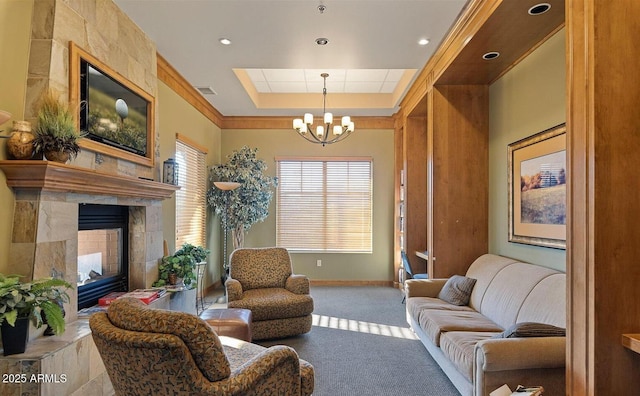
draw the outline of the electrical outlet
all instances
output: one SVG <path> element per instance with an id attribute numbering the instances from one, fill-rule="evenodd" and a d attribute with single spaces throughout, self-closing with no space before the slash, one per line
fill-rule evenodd
<path id="1" fill-rule="evenodd" d="M 322 265 L 322 260 L 318 260 L 316 261 L 317 267 L 321 267 Z"/>

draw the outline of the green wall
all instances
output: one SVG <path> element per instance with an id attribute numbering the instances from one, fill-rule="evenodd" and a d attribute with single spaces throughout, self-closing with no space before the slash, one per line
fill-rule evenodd
<path id="1" fill-rule="evenodd" d="M 296 253 L 292 254 L 294 272 L 304 274 L 314 280 L 393 281 L 393 229 L 394 169 L 393 130 L 358 130 L 356 124 L 356 132 L 345 141 L 324 147 L 308 142 L 295 134 L 295 130 L 222 130 L 222 159 L 226 163 L 226 156 L 245 145 L 258 148 L 258 157 L 266 161 L 268 166 L 267 172 L 271 175 L 275 175 L 276 170 L 274 158 L 278 156 L 372 156 L 374 177 L 373 186 L 374 199 L 373 216 L 373 254 L 308 254 Z M 256 247 L 275 246 L 275 197 L 270 208 L 270 214 L 264 222 L 255 224 L 246 234 L 245 247 Z M 322 260 L 322 267 L 316 267 L 316 260 Z"/>
<path id="2" fill-rule="evenodd" d="M 158 107 L 160 139 L 160 156 L 158 160 L 162 169 L 162 162 L 169 158 L 175 158 L 176 133 L 183 135 L 194 142 L 208 149 L 206 164 L 207 168 L 220 162 L 221 134 L 220 128 L 213 123 L 162 82 L 158 80 Z M 163 234 L 171 253 L 176 250 L 175 241 L 175 196 L 170 199 L 163 201 Z M 207 247 L 213 252 L 220 251 L 220 229 L 218 220 L 208 211 L 207 224 Z M 212 253 L 208 261 L 207 275 L 205 279 L 205 287 L 220 280 L 220 268 L 219 255 Z"/>
<path id="3" fill-rule="evenodd" d="M 3 130 L 2 136 L 7 136 L 7 132 L 11 129 L 13 120 L 23 120 L 27 83 L 28 60 L 29 58 L 31 30 L 31 21 L 33 10 L 33 1 L 0 0 L 0 68 L 0 109 L 10 112 L 13 116 L 11 120 L 0 126 L 0 130 Z M 6 179 L 3 172 L 0 172 L 0 201 L 3 213 L 0 217 L 0 273 L 16 273 L 21 269 L 12 267 L 9 255 L 13 220 L 14 200 L 13 192 L 6 184 Z M 0 142 L 0 160 L 7 159 L 4 138 Z"/>
<path id="4" fill-rule="evenodd" d="M 563 29 L 552 37 L 490 87 L 489 182 L 489 252 L 565 271 L 566 267 L 566 257 L 565 250 L 546 248 L 508 242 L 507 145 L 562 123 L 566 121 L 565 104 L 565 34 Z"/>

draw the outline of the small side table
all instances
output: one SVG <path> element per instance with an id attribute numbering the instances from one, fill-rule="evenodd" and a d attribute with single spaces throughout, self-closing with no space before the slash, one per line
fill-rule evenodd
<path id="1" fill-rule="evenodd" d="M 196 274 L 197 278 L 196 283 L 197 292 L 196 303 L 196 310 L 199 315 L 205 309 L 204 304 L 204 278 L 205 270 L 208 263 L 204 261 L 196 264 Z"/>

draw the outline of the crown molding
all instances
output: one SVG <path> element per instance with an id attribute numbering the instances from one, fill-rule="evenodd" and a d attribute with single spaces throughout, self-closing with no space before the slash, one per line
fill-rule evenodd
<path id="1" fill-rule="evenodd" d="M 224 116 L 214 107 L 163 57 L 158 52 L 157 57 L 157 69 L 158 79 L 164 83 L 181 97 L 195 108 L 208 119 L 221 129 L 291 129 L 294 116 Z M 371 117 L 352 117 L 357 129 L 394 129 L 394 120 L 393 116 L 373 116 Z"/>

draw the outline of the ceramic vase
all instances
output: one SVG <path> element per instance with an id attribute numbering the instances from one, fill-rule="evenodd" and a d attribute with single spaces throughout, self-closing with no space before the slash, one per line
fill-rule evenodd
<path id="1" fill-rule="evenodd" d="M 7 143 L 7 150 L 10 157 L 17 160 L 32 159 L 34 150 L 33 146 L 34 136 L 31 130 L 31 124 L 27 121 L 14 121 L 12 131 Z"/>

